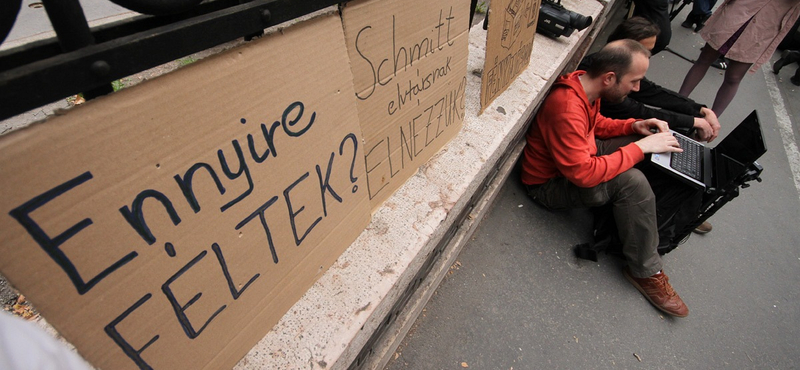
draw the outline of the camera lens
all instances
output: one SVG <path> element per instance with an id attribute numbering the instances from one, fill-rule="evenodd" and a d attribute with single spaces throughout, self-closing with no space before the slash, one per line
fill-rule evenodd
<path id="1" fill-rule="evenodd" d="M 570 15 L 570 21 L 569 23 L 571 27 L 576 29 L 580 31 L 590 26 L 593 20 L 591 16 L 585 16 L 575 12 L 569 11 Z"/>

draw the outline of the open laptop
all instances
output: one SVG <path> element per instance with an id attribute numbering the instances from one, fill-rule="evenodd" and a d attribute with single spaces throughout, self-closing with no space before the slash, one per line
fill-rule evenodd
<path id="1" fill-rule="evenodd" d="M 698 142 L 673 131 L 683 151 L 682 153 L 656 153 L 651 155 L 651 162 L 689 184 L 701 188 L 720 188 L 724 187 L 741 175 L 767 150 L 757 112 L 755 110 L 746 118 L 714 148 L 709 148 Z"/>

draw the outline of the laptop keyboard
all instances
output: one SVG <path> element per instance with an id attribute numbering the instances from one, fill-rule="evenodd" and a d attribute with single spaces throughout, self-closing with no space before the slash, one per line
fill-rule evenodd
<path id="1" fill-rule="evenodd" d="M 701 174 L 701 159 L 703 155 L 703 146 L 697 142 L 691 141 L 680 135 L 675 135 L 681 148 L 684 150 L 680 153 L 671 153 L 671 159 L 670 166 L 674 169 L 690 177 L 699 181 L 702 181 Z"/>

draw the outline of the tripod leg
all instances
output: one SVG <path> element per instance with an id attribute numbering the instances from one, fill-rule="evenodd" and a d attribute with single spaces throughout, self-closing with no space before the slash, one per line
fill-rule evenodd
<path id="1" fill-rule="evenodd" d="M 674 20 L 675 17 L 682 11 L 685 6 L 693 2 L 691 1 L 693 0 L 683 0 L 681 4 L 679 6 L 677 10 L 673 9 L 675 8 L 675 4 L 673 3 L 672 5 L 673 11 L 671 12 L 669 17 L 670 21 Z"/>

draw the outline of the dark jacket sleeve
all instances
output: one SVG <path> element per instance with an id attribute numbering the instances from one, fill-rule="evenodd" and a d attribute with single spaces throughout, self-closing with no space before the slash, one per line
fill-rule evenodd
<path id="1" fill-rule="evenodd" d="M 660 108 L 669 110 L 691 116 L 696 117 L 700 117 L 700 109 L 704 106 L 687 97 L 682 96 L 675 92 L 658 85 L 646 78 L 640 82 L 640 87 L 639 91 L 630 93 L 628 97 L 641 103 Z"/>
<path id="2" fill-rule="evenodd" d="M 675 112 L 665 109 L 657 109 L 649 107 L 628 97 L 622 103 L 614 104 L 604 100 L 601 103 L 601 114 L 606 117 L 619 119 L 630 118 L 637 118 L 642 119 L 655 118 L 666 121 L 669 124 L 670 128 L 682 133 L 689 135 L 693 132 L 694 117 L 692 116 Z"/>

